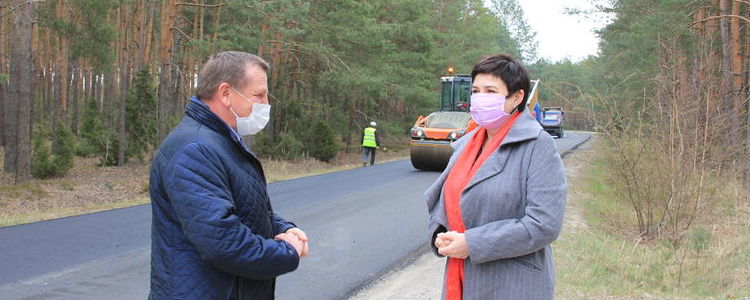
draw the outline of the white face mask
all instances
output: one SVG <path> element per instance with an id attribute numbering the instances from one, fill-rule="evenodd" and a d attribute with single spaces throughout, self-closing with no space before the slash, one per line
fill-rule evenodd
<path id="1" fill-rule="evenodd" d="M 246 117 L 239 117 L 230 106 L 230 111 L 236 116 L 237 131 L 239 135 L 244 136 L 256 134 L 266 126 L 270 118 L 270 113 L 271 105 L 253 102 L 232 87 L 233 90 L 247 101 L 253 104 L 252 110 L 250 115 Z"/>

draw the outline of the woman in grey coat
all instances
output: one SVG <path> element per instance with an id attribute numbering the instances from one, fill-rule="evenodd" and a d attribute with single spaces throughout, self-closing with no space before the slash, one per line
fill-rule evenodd
<path id="1" fill-rule="evenodd" d="M 554 140 L 541 127 L 526 109 L 530 84 L 525 67 L 508 56 L 500 54 L 487 57 L 476 64 L 472 71 L 471 115 L 480 126 L 452 144 L 454 152 L 445 170 L 425 194 L 430 217 L 429 232 L 432 248 L 436 255 L 447 256 L 443 299 L 554 299 L 554 268 L 550 244 L 556 239 L 561 229 L 567 192 L 564 168 Z"/>

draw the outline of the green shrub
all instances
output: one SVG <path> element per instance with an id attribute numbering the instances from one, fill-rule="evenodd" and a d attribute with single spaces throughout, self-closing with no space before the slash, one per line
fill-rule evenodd
<path id="1" fill-rule="evenodd" d="M 93 98 L 87 101 L 87 105 L 82 118 L 82 124 L 80 130 L 80 139 L 77 147 L 76 148 L 76 154 L 80 156 L 87 156 L 98 155 L 98 150 L 104 131 L 103 120 L 102 115 L 99 111 L 97 101 Z"/>
<path id="2" fill-rule="evenodd" d="M 252 145 L 250 148 L 251 151 L 257 155 L 265 157 L 270 157 L 273 151 L 272 146 L 272 137 L 264 134 L 262 132 L 252 136 Z M 246 140 L 247 142 L 247 137 Z"/>
<path id="3" fill-rule="evenodd" d="M 99 166 L 116 166 L 118 157 L 119 138 L 116 132 L 112 131 L 105 131 L 99 138 L 95 146 L 95 150 L 99 157 Z M 128 158 L 126 154 L 125 161 L 127 162 Z"/>
<path id="4" fill-rule="evenodd" d="M 301 155 L 303 148 L 303 143 L 296 138 L 292 133 L 282 133 L 279 139 L 279 142 L 275 144 L 272 148 L 273 149 L 271 155 L 275 158 L 289 160 L 295 159 Z"/>
<path id="5" fill-rule="evenodd" d="M 31 166 L 31 172 L 33 177 L 42 179 L 54 177 L 55 175 L 55 169 L 50 158 L 50 152 L 45 142 L 44 134 L 39 134 L 34 137 L 33 142 L 33 152 Z"/>
<path id="6" fill-rule="evenodd" d="M 53 156 L 54 154 L 53 163 L 57 169 L 58 176 L 65 176 L 69 170 L 73 167 L 75 151 L 75 141 L 72 133 L 67 126 L 58 126 L 53 137 L 53 145 L 56 145 L 53 149 Z"/>
<path id="7" fill-rule="evenodd" d="M 693 228 L 690 234 L 691 247 L 698 253 L 700 253 L 709 248 L 711 243 L 712 232 L 703 227 L 698 226 Z"/>
<path id="8" fill-rule="evenodd" d="M 271 136 L 260 133 L 254 136 L 253 137 L 252 151 L 258 155 L 275 159 L 292 160 L 297 158 L 301 155 L 304 148 L 304 143 L 297 139 L 295 135 L 289 132 L 280 135 L 276 141 Z"/>
<path id="9" fill-rule="evenodd" d="M 75 155 L 81 157 L 88 157 L 94 155 L 95 150 L 93 146 L 87 141 L 83 139 L 79 139 L 77 144 L 75 147 Z"/>
<path id="10" fill-rule="evenodd" d="M 119 140 L 116 130 L 108 130 L 104 128 L 104 121 L 102 115 L 99 111 L 97 102 L 92 98 L 88 103 L 83 118 L 83 122 L 80 135 L 82 139 L 75 151 L 78 155 L 86 154 L 99 156 L 99 166 L 112 166 L 117 165 L 117 159 Z M 128 157 L 126 150 L 126 162 Z"/>
<path id="11" fill-rule="evenodd" d="M 339 146 L 335 134 L 329 125 L 326 122 L 318 121 L 312 131 L 310 137 L 310 143 L 306 145 L 309 155 L 321 161 L 328 162 L 338 154 Z"/>
<path id="12" fill-rule="evenodd" d="M 141 160 L 148 151 L 156 146 L 156 135 L 157 119 L 156 110 L 157 112 L 156 101 L 157 97 L 153 82 L 152 77 L 148 70 L 144 69 L 138 73 L 134 79 L 134 83 L 133 87 L 128 93 L 126 105 L 126 137 L 127 141 L 126 160 L 130 157 L 136 157 Z"/>
<path id="13" fill-rule="evenodd" d="M 46 142 L 46 134 L 41 133 L 34 137 L 33 147 L 34 149 L 32 160 L 32 176 L 43 179 L 46 178 L 65 176 L 73 166 L 74 160 L 74 139 L 70 130 L 64 126 L 59 126 L 55 131 L 53 138 L 53 150 L 51 155 Z"/>

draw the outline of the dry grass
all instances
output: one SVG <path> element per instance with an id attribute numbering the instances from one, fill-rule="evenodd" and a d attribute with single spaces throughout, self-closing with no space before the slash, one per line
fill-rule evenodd
<path id="1" fill-rule="evenodd" d="M 148 173 L 148 163 L 133 162 L 121 167 L 97 167 L 98 158 L 76 158 L 75 166 L 66 177 L 41 180 L 33 179 L 21 185 L 13 185 L 13 179 L 11 174 L 0 174 L 0 226 L 7 226 L 74 215 L 142 204 L 149 202 L 147 191 Z"/>
<path id="2" fill-rule="evenodd" d="M 341 152 L 332 160 L 328 163 L 322 162 L 312 158 L 301 158 L 293 161 L 273 160 L 263 160 L 263 167 L 269 182 L 273 182 L 326 173 L 340 171 L 360 167 L 362 167 L 361 157 L 361 153 L 357 152 Z M 386 151 L 378 151 L 376 155 L 376 164 L 397 160 L 406 159 L 409 157 L 408 148 L 387 148 Z"/>
<path id="3" fill-rule="evenodd" d="M 66 177 L 42 180 L 34 179 L 19 185 L 13 185 L 13 175 L 0 173 L 0 227 L 9 226 L 82 214 L 137 205 L 149 203 L 148 186 L 149 162 L 131 162 L 121 167 L 97 167 L 98 158 L 76 158 L 74 167 Z M 292 161 L 279 161 L 263 160 L 263 165 L 269 182 L 292 179 L 312 175 L 361 167 L 360 153 L 341 153 L 328 164 L 309 158 Z M 408 158 L 408 149 L 389 149 L 389 151 L 379 151 L 377 155 L 378 163 Z M 0 167 L 3 162 L 3 150 L 0 146 Z"/>
<path id="4" fill-rule="evenodd" d="M 605 148 L 594 138 L 588 147 L 583 147 L 566 159 L 566 169 L 569 173 L 570 186 L 568 212 L 564 229 L 554 247 L 557 270 L 557 299 L 745 299 L 750 296 L 750 273 L 747 267 L 750 262 L 750 207 L 736 178 L 716 178 L 711 180 L 722 180 L 726 187 L 720 195 L 716 195 L 713 199 L 721 199 L 714 209 L 705 212 L 694 224 L 686 243 L 676 250 L 668 242 L 657 240 L 645 241 L 639 238 L 633 212 L 609 185 L 607 178 L 612 172 L 604 161 Z M 568 218 L 582 212 L 585 224 L 579 224 L 582 218 Z M 572 172 L 579 175 L 571 177 Z M 575 157 L 587 157 L 582 160 Z"/>

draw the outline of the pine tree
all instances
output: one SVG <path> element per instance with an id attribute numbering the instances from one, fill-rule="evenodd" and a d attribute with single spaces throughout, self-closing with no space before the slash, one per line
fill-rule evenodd
<path id="1" fill-rule="evenodd" d="M 334 133 L 330 126 L 326 122 L 319 121 L 313 128 L 311 136 L 312 138 L 312 143 L 307 147 L 310 155 L 311 156 L 323 162 L 328 162 L 335 157 L 338 152 L 339 147 Z"/>
<path id="2" fill-rule="evenodd" d="M 37 134 L 33 140 L 33 155 L 31 165 L 31 173 L 33 177 L 42 179 L 51 177 L 55 176 L 55 171 L 51 160 L 50 159 L 50 153 L 48 145 L 46 145 L 44 135 L 42 134 Z"/>
<path id="3" fill-rule="evenodd" d="M 143 155 L 155 147 L 156 129 L 157 120 L 156 109 L 157 102 L 156 91 L 153 85 L 154 80 L 149 71 L 144 69 L 136 75 L 132 89 L 127 98 L 126 113 L 127 148 L 126 157 L 136 157 L 143 160 Z"/>
<path id="4" fill-rule="evenodd" d="M 57 145 L 53 150 L 54 157 L 52 161 L 56 171 L 56 176 L 65 176 L 74 165 L 75 147 L 75 141 L 70 129 L 64 125 L 58 127 L 54 133 L 53 138 L 53 143 Z"/>
<path id="5" fill-rule="evenodd" d="M 31 166 L 31 173 L 33 177 L 44 179 L 54 177 L 64 177 L 73 166 L 74 162 L 74 138 L 69 129 L 65 126 L 59 126 L 54 133 L 52 143 L 57 145 L 50 155 L 49 147 L 46 136 L 48 134 L 40 133 L 35 136 L 33 142 L 33 152 Z"/>
<path id="6" fill-rule="evenodd" d="M 91 98 L 87 103 L 82 120 L 83 122 L 80 134 L 81 139 L 77 148 L 76 153 L 81 156 L 85 156 L 94 155 L 96 152 L 96 148 L 99 143 L 104 131 L 103 124 L 103 120 L 99 111 L 97 101 Z"/>

